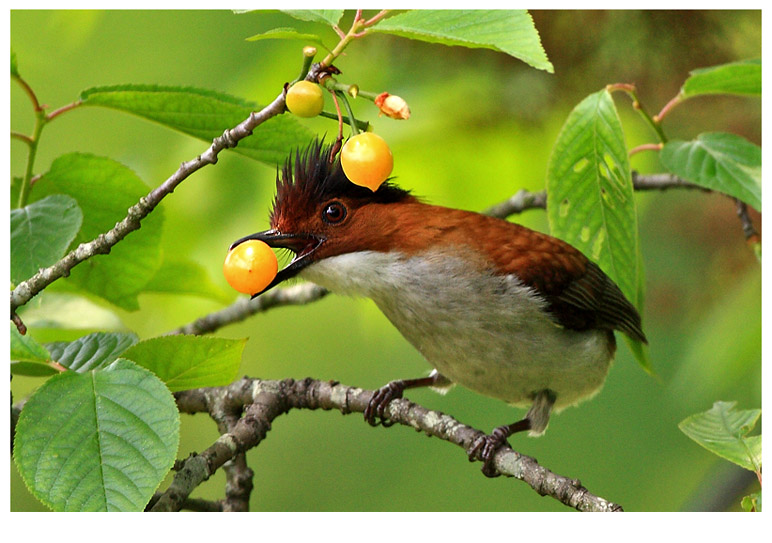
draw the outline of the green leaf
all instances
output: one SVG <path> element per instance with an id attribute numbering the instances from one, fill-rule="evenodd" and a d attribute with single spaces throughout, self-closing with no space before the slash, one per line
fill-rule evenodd
<path id="1" fill-rule="evenodd" d="M 116 223 L 124 218 L 128 209 L 149 192 L 149 188 L 128 168 L 110 159 L 86 154 L 72 153 L 56 159 L 48 172 L 41 177 L 36 184 L 32 195 L 37 198 L 53 193 L 63 193 L 75 198 L 84 214 L 82 227 L 72 246 L 91 241 L 99 235 L 112 229 Z M 137 296 L 161 266 L 161 238 L 163 218 L 163 210 L 159 207 L 143 220 L 140 230 L 131 233 L 112 248 L 109 255 L 97 255 L 75 267 L 68 280 L 85 290 L 97 295 L 124 309 L 138 310 Z"/>
<path id="2" fill-rule="evenodd" d="M 11 51 L 11 60 L 10 73 L 12 77 L 20 77 L 20 75 L 18 69 L 17 58 L 15 52 Z"/>
<path id="3" fill-rule="evenodd" d="M 33 377 L 48 376 L 58 373 L 58 370 L 50 364 L 51 357 L 49 351 L 28 335 L 21 335 L 15 325 L 10 322 L 11 366 L 10 368 L 13 375 L 21 375 Z"/>
<path id="4" fill-rule="evenodd" d="M 524 10 L 414 10 L 385 19 L 372 28 L 367 32 L 381 32 L 424 41 L 452 46 L 462 46 L 472 48 L 486 48 L 505 53 L 521 60 L 534 67 L 551 73 L 555 70 L 547 58 L 530 14 Z"/>
<path id="5" fill-rule="evenodd" d="M 736 402 L 718 402 L 714 403 L 713 407 L 708 411 L 690 416 L 679 423 L 679 429 L 696 442 L 713 453 L 749 470 L 758 472 L 761 467 L 761 436 L 747 436 L 756 424 L 761 414 L 761 409 L 741 410 L 735 410 Z"/>
<path id="6" fill-rule="evenodd" d="M 55 511 L 142 511 L 174 462 L 179 439 L 179 416 L 173 397 L 163 383 L 150 372 L 126 360 L 119 359 L 106 369 L 86 373 L 66 372 L 52 377 L 30 397 L 19 417 L 14 444 L 14 459 L 25 483 L 37 498 Z"/>
<path id="7" fill-rule="evenodd" d="M 705 133 L 699 135 L 697 139 L 692 141 L 671 141 L 665 144 L 660 154 L 662 164 L 670 171 L 680 177 L 709 189 L 718 191 L 736 198 L 761 211 L 761 148 L 739 136 L 728 133 Z"/>
<path id="8" fill-rule="evenodd" d="M 11 280 L 16 284 L 29 278 L 43 268 L 53 265 L 62 257 L 80 229 L 83 219 L 83 215 L 75 199 L 66 195 L 60 194 L 50 196 L 19 209 L 11 210 Z"/>
<path id="9" fill-rule="evenodd" d="M 65 340 L 74 339 L 88 331 L 105 330 L 122 330 L 126 328 L 114 311 L 91 300 L 79 293 L 56 292 L 47 290 L 44 295 L 45 299 L 45 304 L 29 304 L 23 309 L 22 316 L 24 322 L 28 328 L 34 328 L 36 332 L 36 337 L 46 341 Z"/>
<path id="10" fill-rule="evenodd" d="M 97 332 L 82 337 L 70 342 L 53 342 L 46 345 L 51 354 L 52 359 L 71 370 L 82 373 L 88 371 L 105 367 L 114 361 L 127 349 L 136 343 L 138 339 L 134 334 Z"/>
<path id="11" fill-rule="evenodd" d="M 173 392 L 195 388 L 227 385 L 234 381 L 237 376 L 246 339 L 234 340 L 221 338 L 184 335 L 177 335 L 152 338 L 138 343 L 125 352 L 123 356 L 154 372 Z"/>
<path id="12" fill-rule="evenodd" d="M 227 303 L 234 297 L 214 283 L 205 269 L 194 261 L 173 258 L 165 258 L 160 268 L 156 274 L 146 286 L 144 290 L 165 293 L 192 294 Z"/>
<path id="13" fill-rule="evenodd" d="M 262 108 L 257 105 L 222 93 L 187 87 L 167 87 L 143 85 L 120 85 L 116 86 L 91 88 L 80 94 L 85 106 L 101 106 L 131 113 L 208 142 L 222 135 L 225 130 L 233 127 L 245 120 L 252 112 Z M 235 151 L 245 156 L 274 165 L 283 163 L 288 155 L 297 148 L 306 146 L 313 136 L 311 132 L 292 117 L 282 115 L 272 118 L 260 125 L 251 136 L 240 141 Z"/>
<path id="14" fill-rule="evenodd" d="M 305 21 L 325 23 L 331 25 L 337 25 L 345 10 L 280 10 L 285 13 L 297 19 Z"/>
<path id="15" fill-rule="evenodd" d="M 750 60 L 731 63 L 691 71 L 681 90 L 681 94 L 685 98 L 708 94 L 729 94 L 761 96 L 761 59 Z"/>
<path id="16" fill-rule="evenodd" d="M 10 338 L 11 350 L 10 357 L 11 361 L 23 361 L 30 362 L 47 363 L 51 358 L 49 351 L 30 336 L 21 334 L 13 323 L 10 323 Z"/>
<path id="17" fill-rule="evenodd" d="M 762 512 L 761 501 L 761 491 L 753 494 L 743 497 L 741 504 L 744 511 L 749 512 Z"/>
<path id="18" fill-rule="evenodd" d="M 12 361 L 10 367 L 12 376 L 13 375 L 29 377 L 49 377 L 58 374 L 61 370 L 50 364 L 43 364 L 38 362 Z"/>
<path id="19" fill-rule="evenodd" d="M 320 45 L 324 48 L 327 49 L 322 40 L 318 35 L 298 32 L 295 28 L 276 28 L 263 33 L 254 35 L 245 39 L 248 41 L 256 41 L 270 39 L 286 39 L 299 40 L 314 43 Z"/>
<path id="20" fill-rule="evenodd" d="M 619 286 L 628 299 L 640 307 L 637 219 L 630 171 L 621 123 L 610 95 L 605 89 L 585 98 L 571 113 L 562 128 L 551 154 L 547 174 L 547 201 L 548 217 L 552 234 L 566 241 L 582 251 L 602 268 Z"/>
<path id="21" fill-rule="evenodd" d="M 602 268 L 617 284 L 628 299 L 639 308 L 643 304 L 643 275 L 640 257 L 636 210 L 631 176 L 622 126 L 609 91 L 602 90 L 587 97 L 575 107 L 564 124 L 552 151 L 547 170 L 547 202 L 548 218 L 552 234 L 576 247 Z M 652 371 L 647 349 L 640 344 L 631 349 L 639 364 L 648 372 Z"/>

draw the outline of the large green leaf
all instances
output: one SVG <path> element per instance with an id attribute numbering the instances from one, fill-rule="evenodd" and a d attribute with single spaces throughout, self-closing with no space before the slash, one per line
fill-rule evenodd
<path id="1" fill-rule="evenodd" d="M 732 94 L 761 96 L 761 59 L 756 59 L 725 64 L 691 71 L 681 90 L 681 94 L 686 98 L 707 94 Z"/>
<path id="2" fill-rule="evenodd" d="M 233 127 L 245 120 L 251 112 L 259 110 L 260 106 L 223 93 L 188 87 L 151 86 L 147 85 L 119 85 L 92 88 L 80 93 L 84 105 L 108 107 L 137 115 L 208 142 L 222 135 L 225 130 Z M 272 118 L 260 125 L 251 136 L 241 140 L 235 150 L 245 156 L 271 164 L 283 163 L 287 156 L 297 148 L 306 146 L 312 137 L 312 133 L 290 116 L 281 115 Z"/>
<path id="3" fill-rule="evenodd" d="M 71 246 L 91 241 L 99 235 L 113 228 L 117 222 L 125 217 L 127 210 L 150 190 L 130 169 L 108 158 L 85 154 L 73 153 L 56 159 L 48 172 L 41 177 L 36 184 L 32 195 L 37 198 L 56 193 L 68 194 L 77 201 L 83 213 L 82 227 Z M 69 279 L 81 288 L 99 296 L 127 310 L 138 310 L 137 296 L 161 266 L 161 237 L 163 218 L 162 210 L 159 206 L 143 221 L 141 228 L 129 235 L 113 247 L 109 255 L 98 255 L 73 268 Z"/>
<path id="4" fill-rule="evenodd" d="M 668 170 L 680 177 L 709 189 L 718 191 L 734 197 L 761 211 L 761 148 L 739 136 L 728 133 L 702 133 L 694 141 L 669 141 L 663 148 L 660 154 L 662 163 Z"/>
<path id="5" fill-rule="evenodd" d="M 552 234 L 574 245 L 599 265 L 620 287 L 627 297 L 637 305 L 639 300 L 637 219 L 629 164 L 620 120 L 610 94 L 605 89 L 587 97 L 573 110 L 564 124 L 552 151 L 547 172 L 547 201 L 548 217 Z"/>
<path id="6" fill-rule="evenodd" d="M 175 460 L 179 437 L 179 416 L 173 397 L 161 381 L 150 372 L 126 360 L 119 359 L 107 368 L 86 373 L 66 372 L 52 377 L 29 398 L 19 418 L 14 443 L 14 458 L 22 478 L 35 496 L 54 511 L 142 511 Z"/>
<path id="7" fill-rule="evenodd" d="M 391 17 L 380 22 L 368 31 L 387 33 L 413 39 L 453 46 L 462 46 L 472 48 L 485 48 L 503 52 L 521 60 L 534 67 L 551 73 L 555 70 L 547 57 L 530 14 L 524 10 L 414 10 Z"/>
<path id="8" fill-rule="evenodd" d="M 220 386 L 230 384 L 237 376 L 246 339 L 234 340 L 221 338 L 186 335 L 177 335 L 152 338 L 138 343 L 123 353 L 123 356 L 154 372 L 173 391 L 177 391 L 203 387 Z"/>
<path id="9" fill-rule="evenodd" d="M 36 273 L 41 268 L 51 266 L 64 255 L 66 250 L 80 229 L 83 219 L 83 215 L 76 199 L 62 194 L 56 194 L 32 203 L 23 208 L 11 210 L 11 282 L 18 283 L 27 279 Z"/>
<path id="10" fill-rule="evenodd" d="M 617 283 L 624 294 L 635 305 L 641 308 L 643 297 L 643 276 L 640 258 L 636 213 L 631 176 L 622 126 L 609 91 L 602 90 L 587 97 L 575 107 L 564 124 L 552 151 L 547 170 L 547 207 L 551 233 L 576 247 L 594 261 Z M 647 349 L 642 345 L 631 345 L 633 354 L 644 369 L 651 372 L 651 367 Z"/>
<path id="11" fill-rule="evenodd" d="M 761 414 L 761 409 L 735 410 L 736 402 L 719 402 L 714 403 L 713 407 L 708 411 L 690 416 L 679 423 L 679 428 L 689 437 L 708 450 L 749 470 L 760 471 L 761 467 L 761 451 L 762 443 L 760 435 L 748 436 L 756 424 Z"/>
<path id="12" fill-rule="evenodd" d="M 84 372 L 105 367 L 114 361 L 127 349 L 136 343 L 138 339 L 134 334 L 97 332 L 82 337 L 70 342 L 53 342 L 46 345 L 51 355 L 52 359 L 71 370 L 83 373 Z"/>

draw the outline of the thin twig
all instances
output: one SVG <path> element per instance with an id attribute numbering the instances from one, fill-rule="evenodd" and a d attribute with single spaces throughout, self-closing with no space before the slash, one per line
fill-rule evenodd
<path id="1" fill-rule="evenodd" d="M 273 289 L 253 299 L 241 298 L 229 306 L 219 311 L 207 315 L 170 332 L 169 335 L 182 334 L 200 335 L 213 332 L 226 325 L 241 321 L 252 315 L 266 311 L 274 306 L 301 305 L 318 300 L 328 294 L 328 290 L 312 283 L 303 283 L 289 287 Z"/>
<path id="2" fill-rule="evenodd" d="M 217 405 L 233 410 L 238 403 L 244 406 L 244 414 L 229 432 L 222 434 L 214 444 L 200 454 L 188 457 L 182 464 L 169 487 L 152 507 L 152 511 L 175 511 L 181 508 L 192 491 L 227 462 L 260 444 L 265 439 L 274 419 L 294 409 L 310 409 L 337 410 L 344 414 L 363 412 L 375 391 L 350 387 L 334 382 L 309 379 L 298 381 L 290 379 L 279 381 L 244 378 L 227 387 L 199 389 L 176 393 L 178 407 L 182 413 L 210 412 L 212 406 Z M 558 475 L 543 467 L 533 458 L 520 454 L 506 446 L 496 451 L 493 464 L 501 474 L 519 479 L 525 482 L 541 495 L 549 496 L 580 511 L 622 511 L 621 506 L 589 492 L 578 480 Z M 462 424 L 448 415 L 427 409 L 406 399 L 396 399 L 389 404 L 385 414 L 391 421 L 410 427 L 458 446 L 466 450 L 483 432 Z"/>
<path id="3" fill-rule="evenodd" d="M 672 109 L 683 101 L 683 96 L 680 92 L 666 104 L 658 114 L 653 117 L 654 123 L 660 124 L 664 118 Z"/>
<path id="4" fill-rule="evenodd" d="M 531 192 L 521 188 L 515 195 L 504 201 L 494 205 L 483 211 L 484 214 L 503 219 L 511 215 L 523 212 L 528 209 L 546 209 L 546 191 Z"/>
<path id="5" fill-rule="evenodd" d="M 710 191 L 699 185 L 687 181 L 675 175 L 667 173 L 642 175 L 637 172 L 633 171 L 632 174 L 633 185 L 634 189 L 639 191 L 672 189 L 677 188 L 703 190 L 701 191 L 710 192 Z"/>
<path id="6" fill-rule="evenodd" d="M 47 115 L 47 121 L 51 121 L 60 115 L 76 108 L 82 105 L 82 100 L 78 100 L 72 103 L 61 107 L 53 111 Z"/>

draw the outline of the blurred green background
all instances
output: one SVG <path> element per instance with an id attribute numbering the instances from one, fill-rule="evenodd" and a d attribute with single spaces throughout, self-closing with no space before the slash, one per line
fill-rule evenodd
<path id="1" fill-rule="evenodd" d="M 480 211 L 522 189 L 542 190 L 551 147 L 566 116 L 581 99 L 613 82 L 635 83 L 645 107 L 654 113 L 676 94 L 690 69 L 761 56 L 761 11 L 532 11 L 555 74 L 540 72 L 506 55 L 479 49 L 452 48 L 374 34 L 353 44 L 337 64 L 344 80 L 376 93 L 387 90 L 408 100 L 414 116 L 406 123 L 378 117 L 366 101 L 354 101 L 356 114 L 371 121 L 393 148 L 397 183 L 434 203 Z M 745 244 L 733 201 L 719 195 L 675 190 L 637 195 L 647 287 L 644 321 L 657 378 L 646 375 L 622 343 L 604 390 L 592 400 L 554 417 L 544 438 L 514 437 L 513 446 L 557 473 L 580 479 L 589 490 L 634 511 L 737 509 L 740 496 L 758 489 L 754 478 L 697 446 L 678 430 L 677 422 L 722 400 L 737 401 L 741 410 L 761 406 L 761 275 L 759 262 Z M 199 86 L 267 104 L 299 70 L 302 41 L 246 42 L 245 38 L 276 27 L 291 26 L 335 42 L 333 31 L 271 11 L 236 14 L 224 11 L 11 11 L 11 43 L 21 73 L 45 104 L 55 109 L 76 100 L 80 91 L 95 85 L 138 83 Z M 255 474 L 253 511 L 566 510 L 555 500 L 540 497 L 520 481 L 484 478 L 461 449 L 402 427 L 372 429 L 357 415 L 295 411 L 277 420 L 266 441 L 247 455 Z M 254 377 L 331 379 L 373 389 L 392 379 L 421 376 L 430 368 L 369 301 L 330 296 L 310 306 L 276 309 L 217 332 L 225 338 L 249 337 L 240 373 Z M 229 243 L 265 227 L 274 190 L 275 168 L 226 152 L 215 167 L 205 168 L 183 183 L 163 204 L 166 220 L 163 251 L 188 255 L 205 267 L 230 300 L 235 299 L 219 271 Z M 56 157 L 75 150 L 108 156 L 132 167 L 149 186 L 156 186 L 208 144 L 131 116 L 101 108 L 84 108 L 66 114 L 46 128 L 38 153 L 36 173 L 45 172 Z M 109 307 L 115 315 L 69 309 L 75 330 L 59 331 L 59 338 L 75 338 L 94 329 L 130 330 L 145 338 L 161 334 L 224 306 L 227 302 L 168 295 L 141 295 L 141 310 L 132 314 Z M 703 131 L 732 131 L 761 144 L 761 100 L 733 97 L 701 98 L 683 104 L 664 123 L 669 137 L 691 139 Z M 409 398 L 487 431 L 523 414 L 501 403 L 458 387 L 444 397 L 429 391 L 410 391 Z M 217 436 L 214 423 L 201 415 L 184 416 L 180 458 L 208 447 Z M 615 95 L 629 147 L 655 140 L 623 95 Z M 27 96 L 11 84 L 11 129 L 30 134 L 33 117 Z M 46 509 L 29 494 L 11 464 L 11 509 L 21 511 Z M 630 165 L 642 173 L 662 172 L 655 153 L 633 155 Z M 193 495 L 213 499 L 223 497 L 224 476 L 219 472 Z M 547 230 L 546 213 L 536 210 L 511 218 L 533 228 Z M 11 175 L 22 175 L 27 147 L 11 142 Z M 40 380 L 15 378 L 11 386 L 16 401 L 40 384 Z M 334 136 L 337 123 L 319 119 L 303 121 L 317 133 Z M 47 311 L 45 293 L 29 305 Z M 46 331 L 31 330 L 32 335 L 49 341 Z"/>

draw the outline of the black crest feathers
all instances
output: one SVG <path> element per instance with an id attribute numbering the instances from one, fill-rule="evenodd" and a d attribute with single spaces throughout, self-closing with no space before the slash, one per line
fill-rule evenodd
<path id="1" fill-rule="evenodd" d="M 311 205 L 316 206 L 332 199 L 341 198 L 368 203 L 391 203 L 413 198 L 410 193 L 388 182 L 383 183 L 375 193 L 368 188 L 356 185 L 348 179 L 342 169 L 339 158 L 330 163 L 332 146 L 326 145 L 319 139 L 314 139 L 307 148 L 297 150 L 294 157 L 289 157 L 283 166 L 277 173 L 277 191 L 274 206 L 274 213 L 280 208 L 298 209 Z"/>

